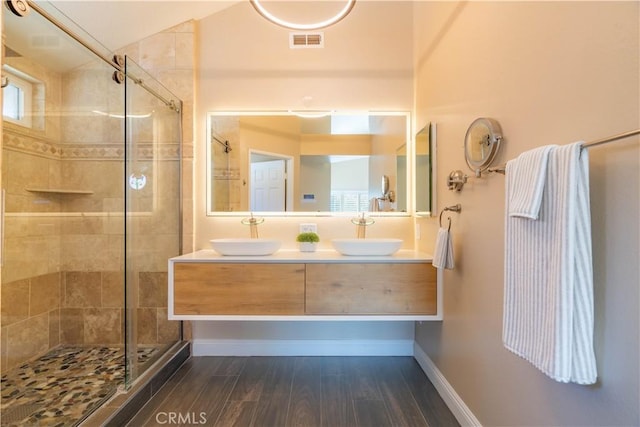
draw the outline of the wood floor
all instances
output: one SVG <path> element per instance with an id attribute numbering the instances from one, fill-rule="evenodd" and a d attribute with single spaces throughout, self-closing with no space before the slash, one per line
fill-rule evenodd
<path id="1" fill-rule="evenodd" d="M 188 360 L 128 425 L 133 427 L 168 425 L 246 426 L 285 427 L 289 426 L 332 427 L 365 426 L 369 427 L 400 426 L 414 427 L 423 426 L 442 427 L 459 425 L 413 357 L 196 357 Z"/>

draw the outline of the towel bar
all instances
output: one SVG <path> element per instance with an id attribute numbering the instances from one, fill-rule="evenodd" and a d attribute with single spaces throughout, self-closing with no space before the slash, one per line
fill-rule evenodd
<path id="1" fill-rule="evenodd" d="M 640 129 L 630 131 L 626 132 L 616 135 L 589 142 L 584 143 L 581 148 L 586 149 L 600 145 L 605 144 L 616 141 L 636 135 L 640 135 Z M 506 164 L 496 167 L 487 168 L 489 172 L 499 173 L 505 175 L 506 175 Z"/>

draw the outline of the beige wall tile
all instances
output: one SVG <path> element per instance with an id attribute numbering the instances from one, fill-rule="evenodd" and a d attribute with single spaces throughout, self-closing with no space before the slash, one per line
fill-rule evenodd
<path id="1" fill-rule="evenodd" d="M 164 69 L 164 68 L 157 71 L 157 77 L 166 87 L 183 101 L 183 106 L 187 106 L 192 105 L 194 89 L 194 77 L 192 69 Z"/>
<path id="2" fill-rule="evenodd" d="M 113 271 L 111 272 L 102 272 L 102 307 L 119 308 L 124 307 L 124 271 Z"/>
<path id="3" fill-rule="evenodd" d="M 30 302 L 30 316 L 34 316 L 60 308 L 60 304 L 61 296 L 60 292 L 61 284 L 61 273 L 53 273 L 31 278 L 30 283 L 31 283 Z"/>
<path id="4" fill-rule="evenodd" d="M 49 312 L 49 349 L 54 348 L 60 344 L 60 309 L 56 309 Z"/>
<path id="5" fill-rule="evenodd" d="M 7 351 L 8 366 L 13 367 L 27 360 L 42 354 L 48 350 L 49 346 L 49 318 L 48 313 L 46 313 L 8 326 L 7 339 L 8 353 Z"/>
<path id="6" fill-rule="evenodd" d="M 164 68 L 171 68 L 175 66 L 175 35 L 171 33 L 159 33 L 142 40 L 139 44 L 140 53 L 139 54 L 139 65 L 147 71 L 152 73 L 153 69 Z"/>
<path id="7" fill-rule="evenodd" d="M 172 321 L 168 320 L 168 314 L 166 308 L 158 308 L 156 314 L 157 312 L 158 338 L 158 343 L 170 343 L 179 340 L 180 336 L 180 321 Z"/>
<path id="8" fill-rule="evenodd" d="M 2 327 L 0 330 L 0 372 L 4 373 L 7 368 L 7 354 L 8 342 L 7 338 L 8 334 L 8 327 Z"/>
<path id="9" fill-rule="evenodd" d="M 84 310 L 81 308 L 62 308 L 60 311 L 60 340 L 61 344 L 84 344 Z"/>
<path id="10" fill-rule="evenodd" d="M 81 271 L 89 271 L 112 270 L 114 269 L 105 267 L 109 262 L 108 256 L 109 252 L 109 235 L 63 235 L 61 245 L 63 257 L 61 261 L 61 269 L 68 271 L 74 270 Z"/>
<path id="11" fill-rule="evenodd" d="M 84 316 L 84 344 L 118 344 L 122 343 L 122 336 L 123 326 L 119 308 L 91 308 L 85 309 Z"/>
<path id="12" fill-rule="evenodd" d="M 168 276 L 166 272 L 141 272 L 139 275 L 139 292 L 138 307 L 167 307 L 168 280 Z"/>
<path id="13" fill-rule="evenodd" d="M 64 272 L 64 298 L 62 306 L 66 308 L 97 307 L 101 307 L 101 274 L 98 272 L 74 272 Z"/>
<path id="14" fill-rule="evenodd" d="M 124 270 L 124 235 L 108 235 L 108 249 L 107 253 L 102 269 L 106 271 L 120 271 Z"/>
<path id="15" fill-rule="evenodd" d="M 196 21 L 192 20 L 189 20 L 163 31 L 163 32 L 184 33 L 191 33 L 195 32 L 195 29 Z"/>
<path id="16" fill-rule="evenodd" d="M 3 327 L 27 319 L 29 315 L 29 300 L 30 284 L 28 279 L 7 283 L 3 283 L 1 287 L 1 298 L 2 302 L 1 307 L 1 323 Z"/>
<path id="17" fill-rule="evenodd" d="M 176 56 L 175 61 L 175 67 L 193 70 L 195 59 L 193 54 L 194 50 L 194 34 L 190 32 L 175 33 Z"/>
<path id="18" fill-rule="evenodd" d="M 49 272 L 48 252 L 51 237 L 28 236 L 21 238 L 5 238 L 4 253 L 3 280 L 8 281 L 12 281 L 45 274 Z"/>
<path id="19" fill-rule="evenodd" d="M 105 224 L 105 218 L 101 217 L 82 216 L 80 217 L 74 217 L 64 218 L 62 222 L 61 231 L 64 235 L 84 234 L 88 235 L 95 234 L 101 234 L 104 232 Z"/>
<path id="20" fill-rule="evenodd" d="M 155 308 L 139 308 L 136 310 L 137 316 L 137 344 L 157 344 L 157 316 Z"/>
<path id="21" fill-rule="evenodd" d="M 7 205 L 6 208 L 7 212 L 16 212 L 11 201 L 11 195 L 27 196 L 31 201 L 42 197 L 40 195 L 28 192 L 25 188 L 49 188 L 49 159 L 28 154 L 9 150 L 3 152 L 4 159 L 3 164 L 3 187 L 6 191 L 7 197 L 6 201 Z M 43 210 L 36 204 L 32 204 L 30 210 Z"/>

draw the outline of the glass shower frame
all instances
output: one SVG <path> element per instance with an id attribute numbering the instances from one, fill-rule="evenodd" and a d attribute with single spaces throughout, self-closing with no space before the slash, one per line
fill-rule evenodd
<path id="1" fill-rule="evenodd" d="M 18 171 L 19 189 L 7 194 L 5 205 L 9 212 L 9 239 L 2 226 L 3 247 L 0 252 L 5 265 L 0 268 L 2 287 L 22 265 L 15 264 L 26 251 L 24 246 L 13 246 L 11 242 L 25 242 L 29 235 L 15 237 L 21 226 L 18 221 L 41 222 L 49 229 L 66 230 L 72 234 L 56 236 L 57 242 L 47 241 L 40 251 L 61 258 L 88 255 L 92 249 L 68 251 L 73 240 L 78 240 L 79 230 L 93 225 L 105 231 L 101 236 L 83 236 L 84 243 L 101 253 L 102 260 L 111 267 L 102 266 L 100 271 L 72 271 L 70 277 L 98 277 L 102 293 L 107 283 L 122 283 L 119 296 L 109 295 L 122 300 L 118 324 L 112 331 L 120 337 L 124 351 L 122 362 L 126 377 L 116 388 L 126 389 L 171 346 L 182 339 L 182 323 L 166 321 L 166 258 L 181 254 L 181 101 L 127 57 L 123 66 L 105 59 L 113 55 L 47 2 L 38 2 L 44 13 L 34 10 L 25 19 L 37 19 L 47 24 L 57 37 L 94 63 L 94 70 L 88 64 L 87 77 L 81 76 L 61 89 L 56 82 L 52 89 L 44 80 L 38 96 L 66 90 L 67 98 L 78 97 L 79 105 L 64 109 L 62 102 L 53 108 L 38 99 L 42 126 L 52 128 L 59 126 L 64 138 L 45 136 L 36 146 L 44 153 L 70 156 L 52 166 L 36 160 L 23 172 L 11 159 L 0 164 L 3 177 L 11 170 Z M 140 161 L 156 166 L 156 173 L 146 181 L 154 193 L 148 198 L 133 189 L 129 179 Z M 100 160 L 79 158 L 81 166 L 68 168 L 75 159 L 89 153 L 107 153 L 113 166 L 106 173 L 91 167 L 91 161 L 102 164 Z M 156 342 L 152 343 L 140 338 L 144 331 L 142 315 L 150 318 L 155 314 Z M 0 142 L 3 154 L 8 144 L 19 148 L 21 142 L 40 137 L 37 132 L 20 131 L 18 137 Z M 170 223 L 172 228 L 149 247 L 150 230 L 157 230 L 156 224 L 166 227 Z M 140 363 L 138 351 L 142 346 L 156 344 L 159 350 Z M 67 144 L 75 138 L 67 133 L 72 125 L 78 130 L 78 140 L 87 145 L 77 149 Z M 88 328 L 86 316 L 75 316 L 64 321 L 83 328 Z M 147 118 L 134 117 L 141 104 L 156 110 Z M 143 293 L 156 299 L 155 305 L 139 306 Z M 80 263 L 91 265 L 89 258 L 70 261 L 68 267 L 77 270 Z M 112 72 L 123 72 L 125 79 L 119 86 L 112 79 Z M 150 131 L 151 137 L 140 141 L 139 130 Z M 67 307 L 61 301 L 58 310 L 82 311 L 75 307 Z M 94 316 L 91 328 L 103 322 L 99 316 Z M 2 336 L 3 356 L 6 350 L 7 337 Z M 52 124 L 52 120 L 63 118 L 64 125 Z M 64 275 L 65 265 L 53 266 Z M 42 177 L 41 181 L 27 182 L 31 177 Z M 24 331 L 23 341 L 34 340 Z M 109 136 L 103 140 L 96 139 L 100 133 Z M 1 179 L 2 188 L 12 180 Z M 3 22 L 11 12 L 3 10 Z M 52 178 L 51 171 L 55 169 L 59 175 Z M 56 23 L 42 17 L 51 15 Z M 152 158 L 141 160 L 140 154 Z M 120 169 L 113 177 L 114 167 Z M 7 38 L 6 44 L 16 45 Z M 92 208 L 100 204 L 103 210 Z M 3 326 L 3 335 L 9 330 Z M 30 218 L 47 218 L 34 221 Z M 63 317 L 58 313 L 49 316 Z"/>
<path id="2" fill-rule="evenodd" d="M 182 340 L 182 322 L 169 321 L 166 308 L 167 260 L 182 253 L 181 168 L 182 102 L 126 55 L 124 59 L 125 115 L 124 123 L 125 143 L 125 251 L 127 255 L 125 269 L 125 322 L 126 386 L 130 385 L 142 372 L 139 355 L 150 346 L 160 346 L 160 350 L 146 362 L 145 367 L 176 342 Z M 165 296 L 158 306 L 157 293 Z M 156 295 L 149 295 L 150 291 L 156 291 Z"/>

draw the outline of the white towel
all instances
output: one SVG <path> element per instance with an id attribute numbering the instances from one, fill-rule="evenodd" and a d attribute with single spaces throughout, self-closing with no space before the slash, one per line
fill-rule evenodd
<path id="1" fill-rule="evenodd" d="M 453 269 L 455 266 L 453 254 L 453 248 L 450 231 L 444 228 L 440 228 L 438 231 L 435 247 L 434 256 L 432 263 L 433 266 L 437 268 Z"/>
<path id="2" fill-rule="evenodd" d="M 375 197 L 370 199 L 369 207 L 369 211 L 372 212 L 376 212 L 380 211 L 379 199 Z"/>
<path id="3" fill-rule="evenodd" d="M 506 169 L 506 173 L 510 178 L 511 190 L 508 196 L 509 215 L 537 219 L 543 194 L 549 152 L 557 146 L 547 145 L 522 153 L 514 160 L 507 162 Z"/>
<path id="4" fill-rule="evenodd" d="M 594 384 L 597 379 L 595 357 L 593 349 L 593 283 L 588 172 L 588 152 L 580 149 L 582 142 L 566 145 L 550 150 L 539 216 L 538 220 L 509 216 L 510 193 L 517 178 L 508 172 L 506 178 L 505 253 L 505 280 L 503 341 L 506 348 L 527 360 L 551 378 L 561 382 L 574 382 L 580 384 Z"/>

